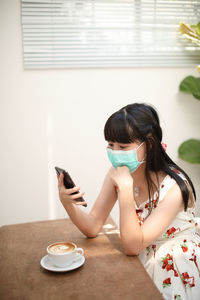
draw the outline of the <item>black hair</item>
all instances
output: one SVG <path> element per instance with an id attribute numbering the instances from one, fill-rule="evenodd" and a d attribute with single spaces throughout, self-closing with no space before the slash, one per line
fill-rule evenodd
<path id="1" fill-rule="evenodd" d="M 167 154 L 162 145 L 162 132 L 158 115 L 155 109 L 150 105 L 143 103 L 133 103 L 122 108 L 110 116 L 105 125 L 104 132 L 105 140 L 120 143 L 131 143 L 135 141 L 145 142 L 146 146 L 146 163 L 145 174 L 148 186 L 149 198 L 151 200 L 151 196 L 154 184 L 150 177 L 150 171 L 155 172 L 157 179 L 157 184 L 156 188 L 159 194 L 159 189 L 158 172 L 162 171 L 171 176 L 176 181 L 180 188 L 184 203 L 184 210 L 186 211 L 188 206 L 189 194 L 188 187 L 183 179 L 178 174 L 179 172 L 183 174 L 191 187 L 195 199 L 196 199 L 196 195 L 194 187 L 188 175 L 177 165 L 173 161 Z M 152 200 L 150 202 L 150 210 L 152 210 Z"/>

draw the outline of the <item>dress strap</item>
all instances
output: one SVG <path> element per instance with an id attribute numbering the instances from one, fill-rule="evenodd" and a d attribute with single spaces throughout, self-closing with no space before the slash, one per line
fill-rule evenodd
<path id="1" fill-rule="evenodd" d="M 169 176 L 171 175 L 166 175 L 166 176 L 162 182 L 160 186 L 159 201 L 161 201 L 170 189 L 176 182 L 172 177 Z"/>

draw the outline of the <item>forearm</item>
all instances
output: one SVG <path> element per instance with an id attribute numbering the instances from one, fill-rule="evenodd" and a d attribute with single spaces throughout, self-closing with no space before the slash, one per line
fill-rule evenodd
<path id="1" fill-rule="evenodd" d="M 95 217 L 91 215 L 86 213 L 79 208 L 78 205 L 72 203 L 65 205 L 67 204 L 62 203 L 65 209 L 73 223 L 75 224 L 82 233 L 88 237 L 94 237 L 96 234 L 96 228 Z"/>
<path id="2" fill-rule="evenodd" d="M 132 186 L 128 186 L 124 188 L 119 192 L 119 197 L 120 219 L 120 232 L 122 243 L 124 249 L 126 254 L 131 255 L 138 254 L 140 249 L 141 249 L 143 242 L 143 233 L 138 221 L 135 208 L 134 201 Z"/>

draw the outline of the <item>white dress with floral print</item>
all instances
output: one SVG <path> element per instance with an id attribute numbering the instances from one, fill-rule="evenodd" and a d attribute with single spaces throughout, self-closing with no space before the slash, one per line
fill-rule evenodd
<path id="1" fill-rule="evenodd" d="M 194 208 L 188 208 L 186 212 L 184 211 L 180 212 L 164 233 L 152 244 L 143 250 L 139 255 L 140 260 L 160 291 L 165 300 L 170 300 L 178 299 L 183 300 L 196 300 L 200 299 L 200 236 L 197 234 L 194 216 Z M 166 194 L 176 181 L 168 175 L 167 175 L 163 181 L 160 188 L 159 199 L 154 199 L 154 209 L 162 200 Z M 142 203 L 138 208 L 136 205 L 136 210 L 139 222 L 142 223 L 148 215 L 149 209 L 149 201 Z"/>

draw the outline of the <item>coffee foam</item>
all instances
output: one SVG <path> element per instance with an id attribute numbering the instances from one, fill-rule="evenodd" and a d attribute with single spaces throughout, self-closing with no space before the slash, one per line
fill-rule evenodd
<path id="1" fill-rule="evenodd" d="M 48 249 L 50 252 L 51 253 L 56 254 L 60 254 L 72 252 L 75 248 L 76 247 L 72 244 L 68 242 L 59 242 L 61 243 L 56 243 L 49 246 Z"/>

